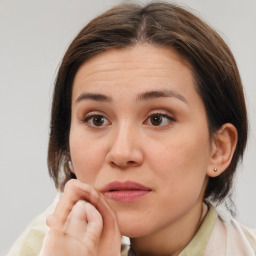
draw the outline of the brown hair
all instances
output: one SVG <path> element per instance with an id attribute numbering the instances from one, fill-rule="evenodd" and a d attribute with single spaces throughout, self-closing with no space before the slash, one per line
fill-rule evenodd
<path id="1" fill-rule="evenodd" d="M 173 4 L 157 2 L 149 4 L 143 7 L 135 4 L 124 4 L 111 9 L 96 18 L 83 28 L 70 45 L 62 61 L 57 75 L 52 105 L 51 122 L 51 127 L 48 154 L 48 165 L 49 171 L 55 182 L 56 186 L 61 186 L 69 179 L 74 177 L 66 163 L 69 158 L 69 136 L 71 117 L 71 105 L 72 85 L 74 77 L 81 64 L 93 56 L 110 49 L 120 49 L 133 46 L 139 43 L 145 43 L 172 48 L 184 57 L 190 64 L 193 70 L 197 90 L 204 103 L 208 118 L 209 131 L 211 136 L 225 123 L 232 123 L 238 131 L 238 143 L 231 163 L 227 170 L 217 177 L 209 179 L 205 194 L 205 199 L 210 197 L 217 202 L 222 201 L 228 194 L 232 186 L 233 177 L 238 163 L 243 154 L 247 138 L 247 117 L 243 91 L 240 77 L 234 57 L 226 44 L 216 32 L 196 16 L 182 8 Z M 60 181 L 60 170 L 64 171 L 64 181 Z"/>

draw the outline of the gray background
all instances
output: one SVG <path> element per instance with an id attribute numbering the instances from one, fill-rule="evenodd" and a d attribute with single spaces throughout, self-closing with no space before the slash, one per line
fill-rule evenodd
<path id="1" fill-rule="evenodd" d="M 0 201 L 1 205 L 0 218 L 0 255 L 4 255 L 18 236 L 31 220 L 48 206 L 55 196 L 55 188 L 47 173 L 46 159 L 49 128 L 48 129 L 51 97 L 55 75 L 61 59 L 68 45 L 76 34 L 89 20 L 113 5 L 126 1 L 110 0 L 103 1 L 75 0 L 46 0 L 42 1 L 28 0 L 0 0 L 0 121 L 0 162 L 1 172 Z M 190 7 L 198 15 L 213 26 L 225 39 L 233 52 L 237 61 L 245 88 L 250 122 L 250 134 L 248 146 L 243 163 L 240 167 L 235 190 L 235 200 L 238 211 L 238 219 L 246 225 L 256 227 L 256 207 L 255 202 L 256 188 L 255 184 L 256 174 L 254 163 L 256 155 L 256 120 L 255 116 L 256 108 L 256 70 L 255 66 L 256 56 L 256 0 L 217 0 L 213 1 L 201 0 L 183 0 L 177 2 Z"/>

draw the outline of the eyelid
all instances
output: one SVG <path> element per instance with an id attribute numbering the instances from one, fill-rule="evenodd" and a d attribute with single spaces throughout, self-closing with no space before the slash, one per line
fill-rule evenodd
<path id="1" fill-rule="evenodd" d="M 171 111 L 163 110 L 159 109 L 161 110 L 156 110 L 150 111 L 148 115 L 147 114 L 147 118 L 153 115 L 161 115 L 168 118 L 173 119 L 175 119 L 174 115 L 171 113 L 169 112 Z"/>
<path id="2" fill-rule="evenodd" d="M 82 120 L 82 121 L 93 116 L 102 116 L 108 119 L 106 116 L 107 116 L 104 112 L 95 110 L 89 110 L 87 111 L 80 116 L 80 120 Z"/>
<path id="3" fill-rule="evenodd" d="M 82 123 L 91 128 L 100 129 L 101 129 L 107 126 L 108 125 L 112 124 L 111 123 L 104 113 L 100 112 L 92 111 L 94 112 L 90 112 L 81 118 Z M 94 125 L 93 125 L 89 123 L 94 117 L 103 117 L 106 121 L 107 119 L 108 124 L 104 124 L 100 126 Z"/>
<path id="4" fill-rule="evenodd" d="M 149 121 L 149 118 L 155 115 L 158 115 L 163 117 L 167 119 L 168 119 L 168 124 L 163 125 L 155 126 L 152 124 L 148 124 L 150 125 L 154 128 L 162 128 L 170 125 L 177 120 L 171 115 L 164 112 L 164 113 L 160 111 L 154 111 L 156 112 L 152 112 L 149 114 L 144 122 L 145 123 Z"/>
<path id="5" fill-rule="evenodd" d="M 151 126 L 155 129 L 163 128 L 167 127 L 171 125 L 176 121 L 175 117 L 171 114 L 169 113 L 165 113 L 168 111 L 162 110 L 153 110 L 147 114 L 145 121 L 143 121 L 143 124 Z M 107 126 L 112 124 L 108 116 L 103 112 L 99 111 L 95 110 L 97 111 L 93 111 L 89 112 L 81 117 L 80 119 L 83 124 L 90 128 L 98 129 L 102 129 L 106 127 Z M 165 124 L 155 125 L 154 125 L 150 122 L 150 118 L 155 115 L 158 115 L 165 119 Z M 105 120 L 103 124 L 98 126 L 92 123 L 91 123 L 94 117 L 103 117 Z M 167 119 L 167 124 L 166 122 Z M 106 122 L 107 120 L 107 124 Z"/>

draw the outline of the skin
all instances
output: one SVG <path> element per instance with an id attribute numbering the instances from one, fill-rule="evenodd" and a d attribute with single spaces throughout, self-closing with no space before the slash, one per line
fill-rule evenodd
<path id="1" fill-rule="evenodd" d="M 232 157 L 237 137 L 235 128 L 228 123 L 220 129 L 214 138 L 210 138 L 206 113 L 203 103 L 195 88 L 192 69 L 188 63 L 173 50 L 144 44 L 122 50 L 111 50 L 95 56 L 81 66 L 74 79 L 72 97 L 72 113 L 69 143 L 73 171 L 78 179 L 67 186 L 54 214 L 47 220 L 52 234 L 48 241 L 58 240 L 60 244 L 64 237 L 56 234 L 67 233 L 66 240 L 72 239 L 81 244 L 81 255 L 106 255 L 106 251 L 113 250 L 110 255 L 119 255 L 121 234 L 129 237 L 137 255 L 177 255 L 192 239 L 207 210 L 203 208 L 204 193 L 209 176 L 219 175 L 228 165 Z M 134 181 L 148 187 L 151 191 L 146 195 L 132 202 L 125 203 L 116 201 L 99 192 L 112 181 Z M 89 235 L 88 224 L 94 224 L 98 228 Z M 90 204 L 77 203 L 81 199 L 90 202 Z M 212 171 L 215 167 L 219 168 L 218 175 Z M 92 242 L 88 243 L 88 238 L 93 237 Z M 70 243 L 70 247 L 78 247 Z M 81 236 L 86 237 L 81 242 Z"/>

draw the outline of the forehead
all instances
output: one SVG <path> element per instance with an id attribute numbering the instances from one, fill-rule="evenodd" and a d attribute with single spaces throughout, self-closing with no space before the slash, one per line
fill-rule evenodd
<path id="1" fill-rule="evenodd" d="M 77 73 L 77 75 L 82 72 L 88 72 L 88 73 L 100 71 L 104 69 L 106 71 L 110 71 L 114 68 L 119 68 L 115 71 L 117 71 L 121 68 L 128 68 L 128 72 L 132 64 L 135 68 L 141 67 L 146 68 L 150 68 L 159 69 L 163 69 L 166 64 L 166 68 L 170 68 L 170 64 L 172 64 L 172 68 L 177 69 L 186 68 L 192 70 L 190 65 L 185 58 L 180 55 L 177 51 L 171 48 L 164 47 L 151 45 L 147 44 L 139 44 L 134 46 L 123 49 L 112 49 L 96 55 L 91 58 L 82 64 Z"/>
<path id="2" fill-rule="evenodd" d="M 75 77 L 73 85 L 73 95 L 76 96 L 83 91 L 99 91 L 108 93 L 118 93 L 120 90 L 130 92 L 128 93 L 149 90 L 154 90 L 161 87 L 161 89 L 170 89 L 188 94 L 192 92 L 195 93 L 195 87 L 192 69 L 185 59 L 179 55 L 176 51 L 169 48 L 155 46 L 144 44 L 140 44 L 129 48 L 109 50 L 93 57 L 81 65 Z"/>

